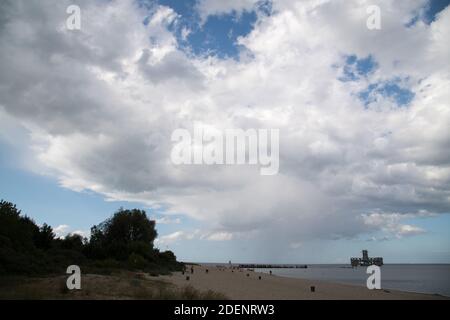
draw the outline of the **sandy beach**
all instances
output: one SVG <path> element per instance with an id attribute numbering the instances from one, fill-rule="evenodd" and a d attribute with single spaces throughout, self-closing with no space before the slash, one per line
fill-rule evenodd
<path id="1" fill-rule="evenodd" d="M 208 267 L 195 265 L 193 274 L 191 274 L 189 265 L 186 274 L 179 273 L 175 273 L 169 276 L 158 277 L 159 279 L 167 281 L 179 287 L 190 285 L 197 289 L 202 291 L 211 290 L 222 293 L 228 298 L 234 300 L 248 300 L 252 299 L 261 300 L 286 300 L 321 299 L 332 300 L 336 299 L 379 300 L 396 300 L 449 299 L 444 296 L 404 292 L 392 290 L 370 290 L 362 286 L 358 286 L 321 281 L 291 278 L 283 277 L 250 271 L 215 267 Z M 315 286 L 315 292 L 311 292 L 310 286 Z M 185 279 L 189 276 L 189 280 Z"/>

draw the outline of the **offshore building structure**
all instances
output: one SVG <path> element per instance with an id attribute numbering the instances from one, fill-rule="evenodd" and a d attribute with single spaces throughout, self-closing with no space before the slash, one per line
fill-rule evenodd
<path id="1" fill-rule="evenodd" d="M 366 250 L 362 250 L 362 258 L 353 257 L 350 259 L 352 267 L 363 266 L 368 266 L 373 265 L 382 266 L 383 264 L 383 258 L 381 257 L 374 257 L 370 258 L 368 255 L 368 251 Z"/>

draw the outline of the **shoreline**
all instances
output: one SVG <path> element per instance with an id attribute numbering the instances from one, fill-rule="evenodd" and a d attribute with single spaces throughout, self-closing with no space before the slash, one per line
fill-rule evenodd
<path id="1" fill-rule="evenodd" d="M 285 275 L 281 275 L 273 274 L 273 276 L 282 277 L 282 278 L 306 280 L 317 281 L 333 284 L 339 285 L 343 285 L 359 287 L 366 288 L 364 285 L 360 284 L 353 283 L 343 282 L 336 280 L 337 281 L 326 280 L 322 280 L 306 279 L 298 277 L 292 277 Z M 413 291 L 399 289 L 384 287 L 383 288 L 378 290 L 382 291 L 385 290 L 390 291 L 406 293 L 425 295 L 429 295 L 434 296 L 441 297 L 445 299 L 450 299 L 450 296 L 442 295 L 444 294 Z M 257 273 L 267 274 L 268 273 L 256 271 L 254 272 Z"/>
<path id="2" fill-rule="evenodd" d="M 158 278 L 179 287 L 191 286 L 196 289 L 206 291 L 210 290 L 223 294 L 231 300 L 351 300 L 446 300 L 450 298 L 442 295 L 411 292 L 390 289 L 370 290 L 363 286 L 343 283 L 287 277 L 277 275 L 240 269 L 232 269 L 225 267 L 198 265 L 188 265 L 187 272 L 183 275 L 180 271 L 168 276 L 162 276 Z M 316 291 L 311 292 L 312 285 Z M 192 266 L 194 273 L 189 272 Z"/>

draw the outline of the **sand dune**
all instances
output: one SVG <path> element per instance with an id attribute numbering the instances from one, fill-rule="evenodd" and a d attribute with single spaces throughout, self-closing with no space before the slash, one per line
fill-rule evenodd
<path id="1" fill-rule="evenodd" d="M 262 299 L 285 300 L 314 299 L 360 299 L 364 300 L 381 299 L 393 300 L 404 299 L 447 299 L 438 295 L 431 295 L 403 292 L 392 290 L 370 290 L 362 286 L 339 284 L 322 281 L 289 278 L 243 270 L 232 270 L 224 268 L 198 266 L 194 266 L 194 273 L 190 274 L 190 267 L 184 276 L 182 273 L 175 273 L 170 276 L 158 277 L 180 287 L 191 285 L 195 288 L 201 290 L 211 290 L 225 294 L 229 298 L 235 300 Z M 311 292 L 310 287 L 315 285 L 315 292 Z M 190 280 L 185 280 L 188 275 Z"/>

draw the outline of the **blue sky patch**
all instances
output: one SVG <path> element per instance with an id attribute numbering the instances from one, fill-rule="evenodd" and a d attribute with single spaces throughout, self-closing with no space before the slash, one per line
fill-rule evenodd
<path id="1" fill-rule="evenodd" d="M 358 97 L 363 101 L 365 106 L 377 101 L 380 98 L 387 98 L 391 99 L 399 106 L 406 106 L 411 102 L 415 94 L 403 85 L 401 79 L 395 79 L 389 81 L 374 83 L 370 84 L 366 89 L 358 93 Z M 343 75 L 338 79 L 343 82 L 357 81 L 370 75 L 378 68 L 378 64 L 372 55 L 361 58 L 354 54 L 345 56 L 345 63 L 342 69 Z"/>
<path id="2" fill-rule="evenodd" d="M 436 20 L 436 16 L 449 5 L 450 5 L 450 0 L 430 0 L 426 6 L 425 9 L 424 17 L 424 21 L 428 24 L 429 24 Z"/>
<path id="3" fill-rule="evenodd" d="M 226 57 L 238 58 L 240 50 L 237 40 L 239 37 L 248 35 L 252 30 L 257 19 L 257 15 L 256 11 L 238 13 L 234 12 L 229 14 L 211 15 L 202 26 L 201 21 L 197 8 L 197 0 L 180 1 L 174 0 L 160 0 L 156 2 L 145 1 L 141 0 L 140 4 L 150 9 L 149 3 L 158 4 L 170 7 L 179 15 L 178 21 L 169 28 L 177 37 L 181 49 L 196 55 L 215 55 L 221 58 L 228 58 Z M 258 12 L 269 15 L 272 9 L 269 1 L 262 1 L 257 7 Z"/>
<path id="4" fill-rule="evenodd" d="M 358 94 L 359 97 L 364 103 L 366 107 L 369 104 L 377 101 L 380 97 L 385 98 L 389 98 L 393 100 L 399 107 L 408 106 L 413 99 L 415 95 L 412 91 L 400 85 L 398 80 L 391 81 L 371 84 L 366 89 Z"/>
<path id="5" fill-rule="evenodd" d="M 343 76 L 338 79 L 344 82 L 349 81 L 355 81 L 370 74 L 378 67 L 377 63 L 371 55 L 364 58 L 359 58 L 355 55 L 346 56 L 345 63 L 343 70 Z"/>
<path id="6" fill-rule="evenodd" d="M 252 31 L 254 23 L 256 22 L 257 17 L 255 12 L 245 12 L 238 17 L 236 14 L 230 14 L 218 16 L 211 16 L 203 26 L 194 28 L 187 39 L 187 44 L 194 54 L 198 55 L 207 54 L 213 54 L 222 58 L 229 57 L 236 57 L 239 53 L 239 46 L 237 42 L 238 37 L 246 35 Z"/>
<path id="7" fill-rule="evenodd" d="M 442 11 L 448 6 L 450 5 L 450 0 L 429 0 L 425 6 L 420 11 L 416 13 L 412 19 L 404 26 L 408 28 L 414 26 L 418 21 L 422 21 L 427 24 L 430 24 L 436 20 L 438 14 Z"/>

